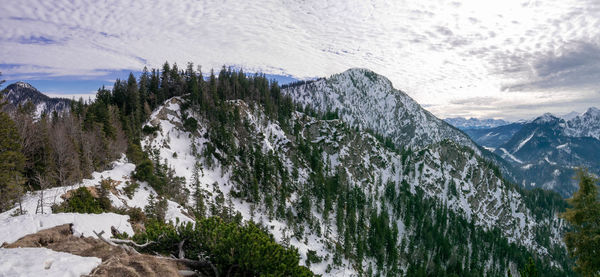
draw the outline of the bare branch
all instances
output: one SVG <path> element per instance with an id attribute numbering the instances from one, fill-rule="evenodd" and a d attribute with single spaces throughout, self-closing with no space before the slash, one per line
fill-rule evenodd
<path id="1" fill-rule="evenodd" d="M 185 242 L 185 239 L 180 242 L 179 241 L 178 248 L 178 258 L 180 259 L 184 259 L 185 257 L 183 249 L 183 246 Z"/>
<path id="2" fill-rule="evenodd" d="M 129 253 L 136 254 L 140 254 L 139 252 L 132 247 L 127 245 L 122 244 L 118 244 L 110 240 L 103 237 L 104 231 L 102 231 L 99 233 L 98 233 L 95 231 L 93 231 L 96 236 L 103 241 L 108 244 L 112 246 L 119 247 L 123 249 Z"/>

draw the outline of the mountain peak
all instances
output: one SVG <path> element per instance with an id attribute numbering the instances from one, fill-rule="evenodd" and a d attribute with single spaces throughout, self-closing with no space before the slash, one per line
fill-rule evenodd
<path id="1" fill-rule="evenodd" d="M 594 115 L 600 115 L 600 109 L 599 109 L 595 107 L 590 107 L 585 113 L 585 114 Z"/>
<path id="2" fill-rule="evenodd" d="M 453 139 L 459 141 L 461 145 L 470 147 L 477 152 L 478 148 L 467 136 L 436 117 L 424 109 L 405 93 L 393 87 L 389 79 L 368 69 L 360 68 L 351 68 L 341 73 L 333 75 L 329 78 L 323 79 L 307 84 L 287 88 L 281 91 L 303 106 L 310 106 L 320 112 L 337 111 L 340 118 L 353 126 L 374 131 L 376 133 L 393 138 L 395 144 L 407 148 L 419 149 L 431 144 L 440 142 L 445 139 Z"/>
<path id="3" fill-rule="evenodd" d="M 30 84 L 26 82 L 22 81 L 19 81 L 13 84 L 15 85 L 22 88 L 33 89 L 38 90 Z"/>
<path id="4" fill-rule="evenodd" d="M 350 79 L 353 86 L 381 86 L 384 90 L 388 91 L 392 91 L 393 87 L 391 81 L 386 77 L 366 68 L 351 68 L 343 72 L 333 75 L 328 79 L 333 80 L 338 80 L 342 81 L 345 79 Z"/>
<path id="5" fill-rule="evenodd" d="M 532 123 L 536 123 L 540 124 L 553 122 L 559 120 L 559 118 L 550 113 L 546 113 L 532 121 L 534 122 Z"/>

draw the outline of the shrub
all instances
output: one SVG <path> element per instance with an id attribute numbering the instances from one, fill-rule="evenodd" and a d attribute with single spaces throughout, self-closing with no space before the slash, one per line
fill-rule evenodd
<path id="1" fill-rule="evenodd" d="M 322 261 L 322 257 L 318 256 L 316 251 L 312 250 L 308 250 L 307 255 L 307 265 L 309 265 L 313 263 L 319 263 Z"/>
<path id="2" fill-rule="evenodd" d="M 128 214 L 130 218 L 130 222 L 135 223 L 142 223 L 146 222 L 146 217 L 144 213 L 141 208 L 135 207 L 134 208 L 130 208 L 127 212 L 127 216 Z"/>
<path id="3" fill-rule="evenodd" d="M 134 173 L 134 178 L 135 178 L 140 181 L 146 181 L 150 183 L 153 181 L 154 175 L 153 173 L 154 169 L 153 162 L 148 159 L 143 160 L 137 167 L 136 165 L 136 169 Z"/>
<path id="4" fill-rule="evenodd" d="M 189 117 L 184 120 L 183 125 L 184 129 L 188 131 L 188 132 L 192 132 L 192 133 L 196 131 L 198 123 L 196 119 L 192 117 Z"/>
<path id="5" fill-rule="evenodd" d="M 199 256 L 205 256 L 223 273 L 232 270 L 239 276 L 313 276 L 312 272 L 305 267 L 299 265 L 299 255 L 295 247 L 287 248 L 277 244 L 271 236 L 262 230 L 252 222 L 241 225 L 235 222 L 228 222 L 216 217 L 198 220 L 194 226 L 190 223 L 176 227 L 154 220 L 147 223 L 145 232 L 134 235 L 134 240 L 142 243 L 148 240 L 156 242 L 146 247 L 143 251 L 170 254 L 178 252 L 178 243 L 185 240 L 183 247 L 186 258 L 195 259 Z"/>
<path id="6" fill-rule="evenodd" d="M 146 135 L 154 134 L 156 131 L 160 130 L 160 126 L 156 126 L 146 125 L 142 128 L 143 133 Z"/>
<path id="7" fill-rule="evenodd" d="M 102 207 L 100 203 L 97 199 L 93 197 L 89 190 L 85 187 L 81 187 L 74 191 L 73 190 L 71 197 L 61 204 L 59 205 L 53 206 L 53 212 L 62 212 L 85 213 L 93 213 L 97 214 L 105 211 Z"/>
<path id="8" fill-rule="evenodd" d="M 127 184 L 123 189 L 125 193 L 129 199 L 133 199 L 132 198 L 139 185 L 137 182 L 133 181 L 129 182 L 129 181 L 125 184 Z"/>

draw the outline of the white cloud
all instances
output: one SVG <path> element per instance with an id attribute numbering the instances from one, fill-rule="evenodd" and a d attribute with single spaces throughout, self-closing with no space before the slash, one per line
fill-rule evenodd
<path id="1" fill-rule="evenodd" d="M 218 68 L 224 64 L 241 66 L 250 70 L 261 70 L 267 73 L 287 73 L 299 78 L 331 75 L 351 67 L 367 67 L 390 78 L 396 87 L 406 92 L 437 115 L 442 117 L 466 114 L 515 118 L 516 114 L 533 115 L 545 112 L 543 103 L 557 106 L 562 100 L 570 104 L 554 107 L 562 112 L 581 110 L 590 105 L 600 105 L 597 91 L 600 84 L 593 64 L 572 65 L 586 61 L 586 55 L 598 57 L 600 46 L 600 4 L 596 1 L 554 1 L 516 0 L 494 1 L 467 0 L 454 3 L 443 1 L 338 1 L 220 1 L 126 1 L 8 0 L 0 11 L 0 64 L 22 65 L 16 71 L 27 73 L 43 73 L 53 76 L 76 75 L 101 75 L 108 70 L 138 70 L 144 66 L 158 67 L 166 60 L 183 64 L 192 61 L 206 68 Z M 477 97 L 481 99 L 497 99 L 494 105 L 480 101 L 459 101 Z"/>

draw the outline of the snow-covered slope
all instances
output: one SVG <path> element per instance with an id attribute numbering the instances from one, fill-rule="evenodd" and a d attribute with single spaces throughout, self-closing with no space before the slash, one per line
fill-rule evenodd
<path id="1" fill-rule="evenodd" d="M 435 135 L 428 146 L 422 146 L 420 142 L 411 139 L 407 142 L 422 147 L 421 151 L 400 153 L 385 147 L 374 137 L 367 132 L 354 130 L 340 120 L 319 120 L 296 111 L 286 125 L 293 126 L 294 131 L 281 127 L 277 121 L 270 120 L 261 108 L 241 101 L 228 101 L 234 113 L 239 113 L 240 123 L 230 122 L 225 130 L 215 133 L 207 118 L 190 110 L 182 111 L 185 99 L 173 98 L 153 112 L 148 125 L 159 128 L 156 132 L 145 137 L 142 143 L 145 149 L 176 170 L 177 175 L 185 177 L 187 189 L 202 195 L 207 215 L 223 213 L 238 214 L 244 219 L 261 223 L 280 243 L 292 245 L 299 249 L 302 261 L 307 264 L 308 251 L 313 250 L 323 261 L 309 264 L 311 269 L 318 274 L 341 276 L 358 275 L 357 268 L 374 268 L 375 259 L 367 257 L 359 264 L 345 256 L 336 259 L 337 244 L 345 240 L 346 233 L 339 229 L 336 219 L 340 213 L 334 209 L 326 212 L 327 201 L 313 194 L 315 182 L 314 160 L 309 159 L 300 152 L 307 151 L 323 163 L 325 177 L 338 180 L 364 202 L 349 215 L 345 214 L 342 218 L 355 217 L 368 229 L 371 212 L 389 215 L 390 223 L 398 229 L 397 242 L 414 240 L 421 235 L 406 219 L 412 215 L 400 200 L 388 194 L 401 195 L 403 191 L 417 198 L 429 199 L 486 230 L 498 230 L 503 237 L 551 260 L 550 247 L 564 249 L 561 241 L 562 223 L 551 210 L 533 214 L 534 202 L 502 179 L 494 169 L 471 150 L 443 137 L 455 134 L 451 128 L 448 133 L 432 131 L 442 123 L 430 119 L 431 115 L 417 107 L 414 101 L 388 95 L 390 106 L 379 108 L 396 110 L 396 115 L 407 112 L 393 106 L 397 104 L 418 114 L 413 118 L 427 119 L 425 125 L 407 124 L 425 140 L 428 132 Z M 199 125 L 197 131 L 187 132 L 183 126 L 184 115 L 198 119 Z M 364 70 L 353 70 L 345 73 L 350 84 L 355 77 L 370 75 Z M 537 232 L 546 232 L 549 239 L 544 246 L 537 239 Z M 386 80 L 374 77 L 380 88 L 392 88 Z M 353 113 L 340 112 L 341 117 L 350 121 Z M 378 90 L 371 95 L 383 98 L 384 91 Z M 227 138 L 230 133 L 230 140 L 216 142 L 218 135 Z M 406 270 L 409 260 L 402 260 L 399 265 Z M 324 97 L 323 103 L 342 101 Z M 404 114 L 404 122 L 410 121 L 410 114 Z M 310 211 L 308 215 L 302 210 L 307 204 Z M 499 264 L 487 270 L 501 270 Z M 190 197 L 189 206 L 195 205 Z M 389 132 L 400 132 L 396 128 Z"/>
<path id="2" fill-rule="evenodd" d="M 18 205 L 12 209 L 0 214 L 0 245 L 5 242 L 10 243 L 26 235 L 35 233 L 41 230 L 64 224 L 72 223 L 75 235 L 94 236 L 93 231 L 104 231 L 110 235 L 111 226 L 124 233 L 133 234 L 132 225 L 128 222 L 129 216 L 110 213 L 100 214 L 81 214 L 65 213 L 53 214 L 51 206 L 64 202 L 63 196 L 69 191 L 82 187 L 100 186 L 101 180 L 112 179 L 116 185 L 109 193 L 111 204 L 115 207 L 138 207 L 142 209 L 148 205 L 150 195 L 157 195 L 155 191 L 144 182 L 140 183 L 131 198 L 127 197 L 123 189 L 130 180 L 130 175 L 136 167 L 123 158 L 112 163 L 112 169 L 101 172 L 95 172 L 91 179 L 86 179 L 74 186 L 58 187 L 28 193 L 23 197 L 21 205 L 23 215 L 20 215 Z M 174 222 L 193 222 L 192 218 L 185 214 L 185 210 L 178 204 L 172 201 L 167 201 L 168 205 L 167 209 L 166 220 Z"/>
<path id="3" fill-rule="evenodd" d="M 342 73 L 333 75 L 329 78 L 290 87 L 283 89 L 283 93 L 291 96 L 296 102 L 306 106 L 310 106 L 321 112 L 332 111 L 337 111 L 342 120 L 354 126 L 372 130 L 387 137 L 392 138 L 397 145 L 406 148 L 418 149 L 445 139 L 450 139 L 478 151 L 474 143 L 464 134 L 433 115 L 424 109 L 405 93 L 394 88 L 388 79 L 367 69 L 350 69 Z"/>

